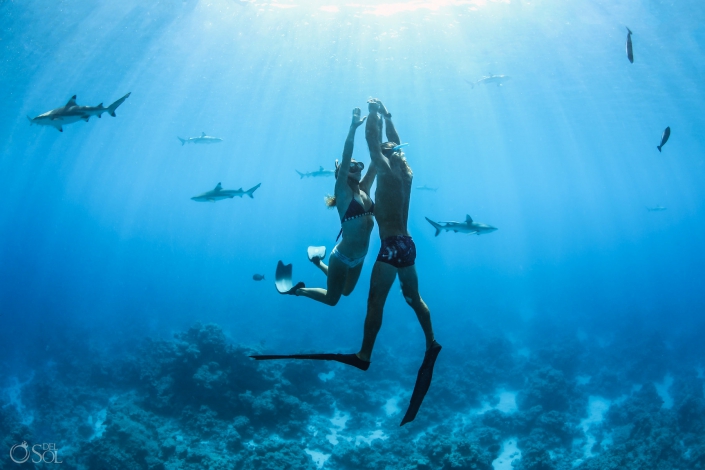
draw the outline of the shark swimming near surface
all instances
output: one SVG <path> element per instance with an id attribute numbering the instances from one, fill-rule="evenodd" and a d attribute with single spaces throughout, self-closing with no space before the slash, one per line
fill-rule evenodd
<path id="1" fill-rule="evenodd" d="M 476 222 L 468 215 L 466 215 L 466 222 L 455 222 L 451 221 L 447 222 L 435 222 L 426 217 L 426 220 L 436 229 L 435 236 L 438 236 L 442 230 L 464 233 L 481 235 L 493 232 L 498 230 L 496 227 Z"/>
<path id="2" fill-rule="evenodd" d="M 235 190 L 223 190 L 220 181 L 214 189 L 193 197 L 191 199 L 197 202 L 216 202 L 216 201 L 228 198 L 232 198 L 236 196 L 241 197 L 244 195 L 254 198 L 253 194 L 261 185 L 261 183 L 244 192 L 242 188 Z"/>
<path id="3" fill-rule="evenodd" d="M 435 192 L 439 189 L 437 187 L 435 188 L 425 185 L 423 186 L 416 187 L 417 190 L 426 191 L 431 191 Z"/>
<path id="4" fill-rule="evenodd" d="M 633 46 L 631 36 L 633 34 L 631 30 L 627 27 L 626 28 L 628 32 L 626 40 L 626 51 L 627 57 L 630 63 L 634 63 L 633 50 Z"/>
<path id="5" fill-rule="evenodd" d="M 652 212 L 657 212 L 666 211 L 667 209 L 668 208 L 658 205 L 656 206 L 650 207 L 646 207 L 647 211 Z"/>
<path id="6" fill-rule="evenodd" d="M 101 119 L 101 115 L 106 112 L 113 117 L 117 117 L 115 111 L 132 93 L 128 93 L 110 105 L 106 108 L 102 103 L 96 106 L 81 106 L 76 103 L 77 96 L 73 95 L 66 105 L 46 112 L 34 118 L 27 117 L 31 125 L 36 124 L 42 126 L 51 126 L 55 128 L 60 132 L 63 132 L 63 126 L 77 122 L 81 120 L 88 122 L 91 116 L 95 116 Z"/>
<path id="7" fill-rule="evenodd" d="M 335 175 L 335 170 L 325 170 L 321 165 L 318 170 L 310 172 L 306 172 L 302 173 L 297 170 L 294 170 L 300 175 L 300 179 L 303 179 L 305 177 L 326 177 Z"/>
<path id="8" fill-rule="evenodd" d="M 511 79 L 511 77 L 504 75 L 494 75 L 490 73 L 489 75 L 481 77 L 480 79 L 474 82 L 468 80 L 464 80 L 470 84 L 473 89 L 476 85 L 485 84 L 485 85 L 493 83 L 499 87 L 505 82 Z"/>
<path id="9" fill-rule="evenodd" d="M 200 137 L 191 137 L 187 139 L 183 139 L 177 136 L 183 147 L 186 143 L 203 144 L 211 144 L 218 143 L 223 141 L 224 139 L 211 136 L 207 136 L 203 131 Z"/>

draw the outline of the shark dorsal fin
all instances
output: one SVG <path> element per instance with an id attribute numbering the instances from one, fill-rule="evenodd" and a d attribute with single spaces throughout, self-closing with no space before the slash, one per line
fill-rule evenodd
<path id="1" fill-rule="evenodd" d="M 66 107 L 70 107 L 77 106 L 76 100 L 77 98 L 76 94 L 75 96 L 74 94 L 68 102 L 67 101 Z"/>
<path id="2" fill-rule="evenodd" d="M 206 133 L 204 132 L 202 132 L 201 137 L 205 137 L 206 135 Z"/>
<path id="3" fill-rule="evenodd" d="M 221 191 L 222 189 L 222 188 L 220 181 L 214 189 L 214 191 Z"/>
<path id="4" fill-rule="evenodd" d="M 472 224 L 473 222 L 473 218 L 472 220 L 471 216 L 466 214 L 466 223 L 468 224 Z"/>
<path id="5" fill-rule="evenodd" d="M 320 166 L 319 168 L 319 172 L 320 170 L 321 172 L 325 170 L 324 169 L 323 166 Z"/>

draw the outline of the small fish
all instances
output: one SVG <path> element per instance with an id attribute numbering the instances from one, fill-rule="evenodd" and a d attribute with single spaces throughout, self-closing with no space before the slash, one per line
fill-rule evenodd
<path id="1" fill-rule="evenodd" d="M 633 49 L 631 37 L 632 33 L 630 29 L 627 26 L 628 36 L 627 34 L 626 45 L 626 49 L 627 57 L 631 64 L 634 60 L 633 55 Z"/>
<path id="2" fill-rule="evenodd" d="M 260 274 L 254 274 L 252 278 L 256 281 L 261 281 L 265 279 L 265 276 Z"/>
<path id="3" fill-rule="evenodd" d="M 666 211 L 667 209 L 668 208 L 658 205 L 657 206 L 651 207 L 646 207 L 647 211 L 652 212 L 657 212 Z"/>
<path id="4" fill-rule="evenodd" d="M 665 144 L 666 144 L 669 139 L 671 132 L 670 127 L 666 127 L 662 135 L 661 141 L 660 145 L 656 146 L 660 153 L 662 148 Z"/>
<path id="5" fill-rule="evenodd" d="M 423 186 L 416 187 L 417 190 L 426 191 L 431 191 L 436 192 L 438 188 L 437 187 L 435 188 L 425 185 Z"/>

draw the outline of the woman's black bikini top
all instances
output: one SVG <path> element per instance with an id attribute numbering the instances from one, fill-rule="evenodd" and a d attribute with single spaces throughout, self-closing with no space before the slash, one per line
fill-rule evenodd
<path id="1" fill-rule="evenodd" d="M 341 224 L 346 222 L 350 220 L 356 219 L 368 215 L 373 215 L 374 207 L 374 201 L 368 211 L 365 210 L 363 205 L 361 204 L 353 197 L 351 202 L 341 221 Z M 342 226 L 336 241 L 337 242 L 343 232 Z"/>
<path id="2" fill-rule="evenodd" d="M 373 201 L 369 211 L 365 210 L 363 205 L 358 202 L 355 198 L 353 198 L 348 208 L 341 221 L 341 223 L 364 216 L 369 215 L 373 215 L 374 207 L 374 203 Z"/>

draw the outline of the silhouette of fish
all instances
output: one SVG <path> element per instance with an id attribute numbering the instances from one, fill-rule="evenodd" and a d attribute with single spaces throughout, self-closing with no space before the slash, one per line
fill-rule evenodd
<path id="1" fill-rule="evenodd" d="M 662 135 L 661 141 L 660 145 L 656 146 L 660 153 L 663 146 L 664 146 L 669 139 L 671 131 L 670 132 L 670 127 L 666 127 Z"/>
<path id="2" fill-rule="evenodd" d="M 265 279 L 265 276 L 260 274 L 254 274 L 252 278 L 256 281 L 261 281 Z"/>
<path id="3" fill-rule="evenodd" d="M 632 33 L 630 29 L 627 26 L 628 36 L 627 34 L 626 45 L 626 49 L 627 57 L 631 64 L 634 60 L 633 55 L 633 49 L 631 37 Z"/>

